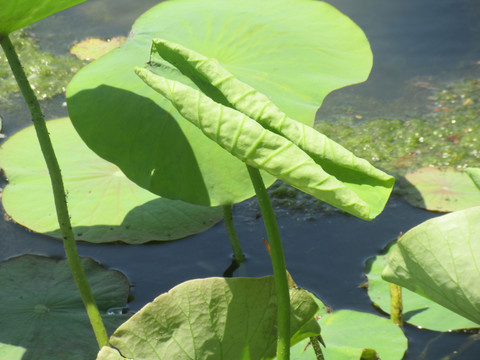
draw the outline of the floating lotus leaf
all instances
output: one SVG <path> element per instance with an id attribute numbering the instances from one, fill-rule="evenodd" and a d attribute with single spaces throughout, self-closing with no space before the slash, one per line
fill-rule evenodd
<path id="1" fill-rule="evenodd" d="M 480 277 L 480 207 L 474 207 L 425 221 L 402 236 L 389 256 L 387 265 L 381 276 L 388 281 L 396 283 L 430 299 L 480 325 L 480 288 L 478 284 Z"/>
<path id="2" fill-rule="evenodd" d="M 76 43 L 70 48 L 70 53 L 74 55 L 81 60 L 86 60 L 90 61 L 95 60 L 99 58 L 114 49 L 118 47 L 126 41 L 126 37 L 120 36 L 105 40 L 97 38 L 89 38 Z"/>
<path id="3" fill-rule="evenodd" d="M 270 0 L 259 2 L 255 0 L 181 0 L 163 2 L 142 15 L 134 25 L 131 35 L 121 47 L 82 69 L 67 87 L 67 100 L 70 116 L 81 137 L 96 153 L 119 166 L 127 176 L 141 186 L 159 195 L 204 205 L 232 204 L 252 196 L 254 192 L 245 165 L 207 138 L 176 111 L 168 101 L 151 89 L 135 76 L 133 68 L 148 62 L 152 38 L 161 38 L 181 44 L 208 57 L 216 58 L 227 69 L 244 82 L 264 93 L 288 115 L 307 125 L 313 125 L 316 111 L 327 94 L 335 89 L 366 80 L 372 65 L 371 50 L 363 32 L 349 19 L 326 3 L 307 0 Z M 264 179 L 267 185 L 273 184 L 274 177 L 265 175 Z M 171 71 L 167 67 L 162 74 L 168 77 Z M 186 76 L 183 81 L 192 83 Z"/>
<path id="4" fill-rule="evenodd" d="M 7 35 L 12 32 L 42 19 L 48 16 L 85 1 L 86 0 L 45 0 L 32 2 L 31 0 L 10 0 L 6 1 L 2 1 L 0 8 L 0 37 L 3 35 Z"/>
<path id="5" fill-rule="evenodd" d="M 447 212 L 465 209 L 471 207 L 476 206 L 480 204 L 480 192 L 470 178 L 465 172 L 456 170 L 453 168 L 442 168 L 426 167 L 421 169 L 410 172 L 405 177 L 408 183 L 404 190 L 407 201 L 414 206 L 434 211 Z"/>
<path id="6" fill-rule="evenodd" d="M 117 329 L 110 339 L 111 345 L 117 349 L 121 354 L 112 349 L 103 348 L 96 359 L 103 360 L 124 359 L 193 359 L 198 360 L 207 359 L 226 360 L 255 359 L 273 359 L 276 347 L 276 319 L 277 309 L 273 276 L 261 278 L 211 278 L 187 281 L 156 298 L 153 302 L 147 305 Z M 305 291 L 297 288 L 290 290 L 291 304 L 291 325 L 292 343 L 297 342 L 307 337 L 318 335 L 320 330 L 313 318 L 318 308 L 312 297 Z M 304 326 L 310 324 L 314 327 Z"/>
<path id="7" fill-rule="evenodd" d="M 55 259 L 32 255 L 24 255 L 0 263 L 0 304 L 0 322 L 0 354 L 5 354 L 5 351 L 17 351 L 26 350 L 21 360 L 41 360 L 64 359 L 75 360 L 92 359 L 98 350 L 97 343 L 82 301 L 66 260 Z M 129 283 L 125 276 L 118 271 L 107 270 L 91 259 L 85 258 L 81 260 L 108 333 L 112 333 L 115 328 L 128 319 L 128 315 L 116 314 L 108 315 L 108 309 L 125 307 L 129 291 Z M 4 359 L 15 359 L 15 357 L 0 357 Z"/>
<path id="8" fill-rule="evenodd" d="M 322 315 L 319 321 L 318 321 L 322 331 L 322 338 L 326 347 L 321 346 L 325 360 L 352 360 L 367 359 L 398 360 L 402 359 L 407 348 L 407 340 L 400 328 L 387 319 L 382 317 L 371 314 L 348 310 L 342 310 L 331 313 Z M 313 347 L 309 343 L 309 338 L 299 343 L 291 348 L 291 360 L 317 360 Z"/>
<path id="9" fill-rule="evenodd" d="M 440 305 L 406 288 L 402 288 L 403 310 L 404 320 L 409 323 L 418 327 L 424 328 L 436 331 L 447 331 L 451 330 L 472 328 L 479 327 L 475 323 Z M 367 262 L 368 294 L 373 303 L 386 313 L 390 313 L 390 294 L 389 283 L 381 278 L 381 273 L 387 265 L 387 259 L 396 245 L 391 245 L 385 254 L 379 255 Z"/>
<path id="10" fill-rule="evenodd" d="M 161 198 L 139 187 L 126 178 L 116 166 L 100 158 L 85 145 L 74 130 L 68 118 L 64 118 L 46 122 L 57 154 L 65 184 L 73 229 L 77 239 L 93 242 L 103 242 L 122 241 L 128 243 L 142 243 L 153 240 L 171 240 L 181 238 L 207 229 L 222 218 L 222 209 L 187 204 L 181 201 Z M 14 135 L 0 147 L 0 166 L 4 169 L 9 181 L 3 192 L 2 202 L 5 210 L 16 222 L 38 232 L 60 237 L 49 176 L 45 163 L 40 151 L 32 125 Z"/>

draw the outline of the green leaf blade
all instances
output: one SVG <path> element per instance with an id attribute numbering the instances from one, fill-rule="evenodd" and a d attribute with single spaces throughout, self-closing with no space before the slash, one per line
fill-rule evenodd
<path id="1" fill-rule="evenodd" d="M 273 277 L 257 278 L 213 278 L 188 281 L 177 286 L 166 293 L 161 295 L 142 309 L 128 321 L 120 326 L 110 339 L 111 344 L 120 351 L 123 356 L 129 358 L 170 359 L 178 358 L 231 360 L 254 359 L 270 359 L 274 357 L 276 341 L 276 300 Z M 301 327 L 313 319 L 318 307 L 308 294 L 301 294 L 302 290 L 293 289 L 291 294 L 292 304 L 292 335 L 297 342 L 313 334 L 318 335 L 319 329 L 298 333 Z M 114 352 L 103 349 L 97 359 L 110 359 Z"/>
<path id="2" fill-rule="evenodd" d="M 3 1 L 0 10 L 0 36 L 9 34 L 14 31 L 38 21 L 53 14 L 83 2 L 86 0 L 45 0 L 33 2 L 29 0 L 9 0 L 7 1 Z"/>
<path id="3" fill-rule="evenodd" d="M 237 203 L 252 196 L 254 191 L 243 163 L 202 136 L 200 131 L 179 115 L 165 99 L 154 92 L 132 73 L 134 67 L 147 62 L 152 39 L 160 37 L 183 45 L 207 56 L 218 59 L 222 65 L 241 80 L 265 94 L 290 116 L 312 126 L 316 111 L 327 94 L 337 88 L 366 80 L 371 68 L 372 58 L 370 47 L 362 31 L 349 19 L 326 3 L 306 0 L 269 0 L 265 2 L 236 0 L 182 0 L 163 2 L 147 12 L 137 20 L 127 41 L 118 49 L 82 69 L 67 87 L 67 101 L 70 115 L 75 127 L 83 139 L 96 153 L 119 166 L 125 174 L 139 185 L 161 196 L 202 205 L 214 206 Z M 273 183 L 274 177 L 263 174 L 267 187 Z M 171 67 L 162 69 L 162 75 L 168 77 L 171 73 Z"/>
<path id="4" fill-rule="evenodd" d="M 480 277 L 480 207 L 474 207 L 429 220 L 410 230 L 398 241 L 398 245 L 389 257 L 388 266 L 384 269 L 382 276 L 385 280 L 396 283 L 432 300 L 480 325 L 480 289 L 477 282 Z"/>
<path id="5" fill-rule="evenodd" d="M 376 216 L 382 210 L 393 184 L 393 178 L 389 178 L 390 188 L 385 189 L 388 194 L 384 198 L 381 208 L 372 210 L 372 206 L 359 196 L 351 189 L 333 175 L 328 173 L 305 152 L 287 138 L 265 129 L 261 124 L 235 109 L 217 103 L 201 92 L 182 83 L 159 76 L 144 68 L 137 67 L 135 70 L 138 76 L 156 91 L 167 98 L 182 116 L 196 126 L 209 138 L 236 157 L 247 164 L 265 171 L 274 176 L 338 208 L 364 219 L 370 219 Z"/>

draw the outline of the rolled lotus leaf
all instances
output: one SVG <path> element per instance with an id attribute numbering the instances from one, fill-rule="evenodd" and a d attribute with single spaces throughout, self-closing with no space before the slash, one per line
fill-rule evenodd
<path id="1" fill-rule="evenodd" d="M 261 124 L 245 114 L 215 101 L 203 93 L 180 82 L 168 79 L 157 75 L 145 68 L 136 67 L 135 72 L 146 84 L 169 100 L 181 115 L 196 126 L 209 138 L 248 165 L 261 169 L 303 191 L 342 210 L 366 220 L 370 220 L 380 213 L 388 197 L 385 195 L 381 207 L 373 191 L 367 191 L 370 196 L 361 196 L 333 175 L 328 173 L 310 156 L 292 141 L 265 128 Z M 316 141 L 311 136 L 304 141 Z M 394 180 L 390 179 L 390 191 Z M 341 166 L 336 172 L 342 170 Z M 287 118 L 281 114 L 282 118 Z"/>
<path id="2" fill-rule="evenodd" d="M 158 56 L 175 66 L 194 82 L 203 92 L 216 101 L 230 107 L 234 108 L 260 123 L 263 127 L 289 140 L 300 148 L 328 173 L 333 175 L 347 187 L 352 190 L 371 207 L 370 216 L 375 217 L 384 207 L 393 187 L 394 178 L 372 166 L 368 161 L 357 157 L 351 152 L 311 127 L 290 118 L 283 112 L 266 96 L 242 81 L 226 69 L 215 59 L 206 57 L 179 44 L 161 39 L 154 39 L 151 52 L 151 66 L 155 66 L 155 60 Z"/>

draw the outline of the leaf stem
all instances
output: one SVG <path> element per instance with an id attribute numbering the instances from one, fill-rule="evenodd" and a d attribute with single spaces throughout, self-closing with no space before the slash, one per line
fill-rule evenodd
<path id="1" fill-rule="evenodd" d="M 257 198 L 262 214 L 270 246 L 272 264 L 276 289 L 278 310 L 277 317 L 277 360 L 288 360 L 290 357 L 290 300 L 287 276 L 285 261 L 283 251 L 279 229 L 276 220 L 271 203 L 264 185 L 263 180 L 258 169 L 246 165 L 257 196 Z"/>
<path id="2" fill-rule="evenodd" d="M 232 212 L 233 206 L 231 205 L 224 205 L 223 208 L 224 221 L 225 225 L 230 241 L 234 255 L 235 261 L 239 264 L 245 261 L 245 257 L 242 251 L 238 237 L 235 228 L 233 220 L 233 216 Z"/>
<path id="3" fill-rule="evenodd" d="M 57 216 L 61 232 L 66 255 L 69 265 L 85 306 L 98 343 L 100 348 L 108 344 L 108 337 L 103 322 L 81 263 L 70 221 L 63 182 L 60 169 L 49 135 L 40 105 L 32 89 L 13 45 L 8 36 L 4 35 L 0 40 L 0 44 L 4 51 L 14 76 L 29 108 L 34 126 L 40 145 L 50 176 L 52 185 Z"/>
<path id="4" fill-rule="evenodd" d="M 390 289 L 391 301 L 391 315 L 390 317 L 392 322 L 401 327 L 403 326 L 403 315 L 402 292 L 402 288 L 396 284 L 390 283 L 389 285 Z"/>

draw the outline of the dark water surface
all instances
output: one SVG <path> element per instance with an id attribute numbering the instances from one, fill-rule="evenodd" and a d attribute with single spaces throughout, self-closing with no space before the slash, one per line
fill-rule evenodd
<path id="1" fill-rule="evenodd" d="M 370 78 L 366 83 L 333 93 L 325 100 L 325 108 L 319 111 L 319 117 L 326 117 L 344 96 L 358 95 L 386 102 L 397 102 L 406 96 L 407 84 L 427 79 L 458 80 L 479 75 L 480 45 L 480 2 L 476 0 L 426 0 L 418 1 L 348 0 L 331 0 L 332 4 L 351 17 L 365 32 L 371 43 L 374 54 L 374 67 Z M 298 284 L 314 292 L 328 305 L 336 310 L 347 309 L 376 313 L 364 289 L 358 288 L 365 280 L 363 273 L 366 259 L 375 255 L 390 241 L 435 214 L 413 208 L 401 199 L 393 197 L 382 214 L 371 223 L 341 214 L 306 214 L 296 210 L 281 209 L 279 219 L 285 248 L 287 267 Z M 225 229 L 221 223 L 203 233 L 179 241 L 144 245 L 97 245 L 79 243 L 80 255 L 94 258 L 106 266 L 122 270 L 131 280 L 134 299 L 129 305 L 130 309 L 136 311 L 153 298 L 185 280 L 222 275 L 231 263 L 231 250 Z M 34 25 L 31 30 L 40 41 L 41 49 L 64 56 L 73 42 L 92 36 L 104 38 L 127 34 L 135 18 L 158 2 L 153 0 L 90 0 L 83 4 L 55 15 Z M 248 202 L 235 207 L 234 214 L 243 248 L 248 257 L 247 262 L 234 272 L 234 276 L 259 276 L 271 274 L 271 264 L 262 242 L 265 232 L 255 207 Z M 26 253 L 63 257 L 64 252 L 60 241 L 30 232 L 11 222 L 4 221 L 0 219 L 0 260 Z M 438 360 L 454 354 L 468 339 L 465 334 L 445 334 L 421 330 L 406 325 L 410 346 L 405 359 Z M 10 135 L 31 123 L 25 110 L 8 111 L 0 108 L 0 113 L 4 118 L 4 133 Z M 63 96 L 42 102 L 48 119 L 67 115 Z M 405 103 L 397 113 L 384 114 L 380 109 L 363 109 L 375 116 L 406 117 L 412 112 L 411 103 Z M 464 352 L 450 359 L 478 360 L 480 352 L 480 341 Z"/>

